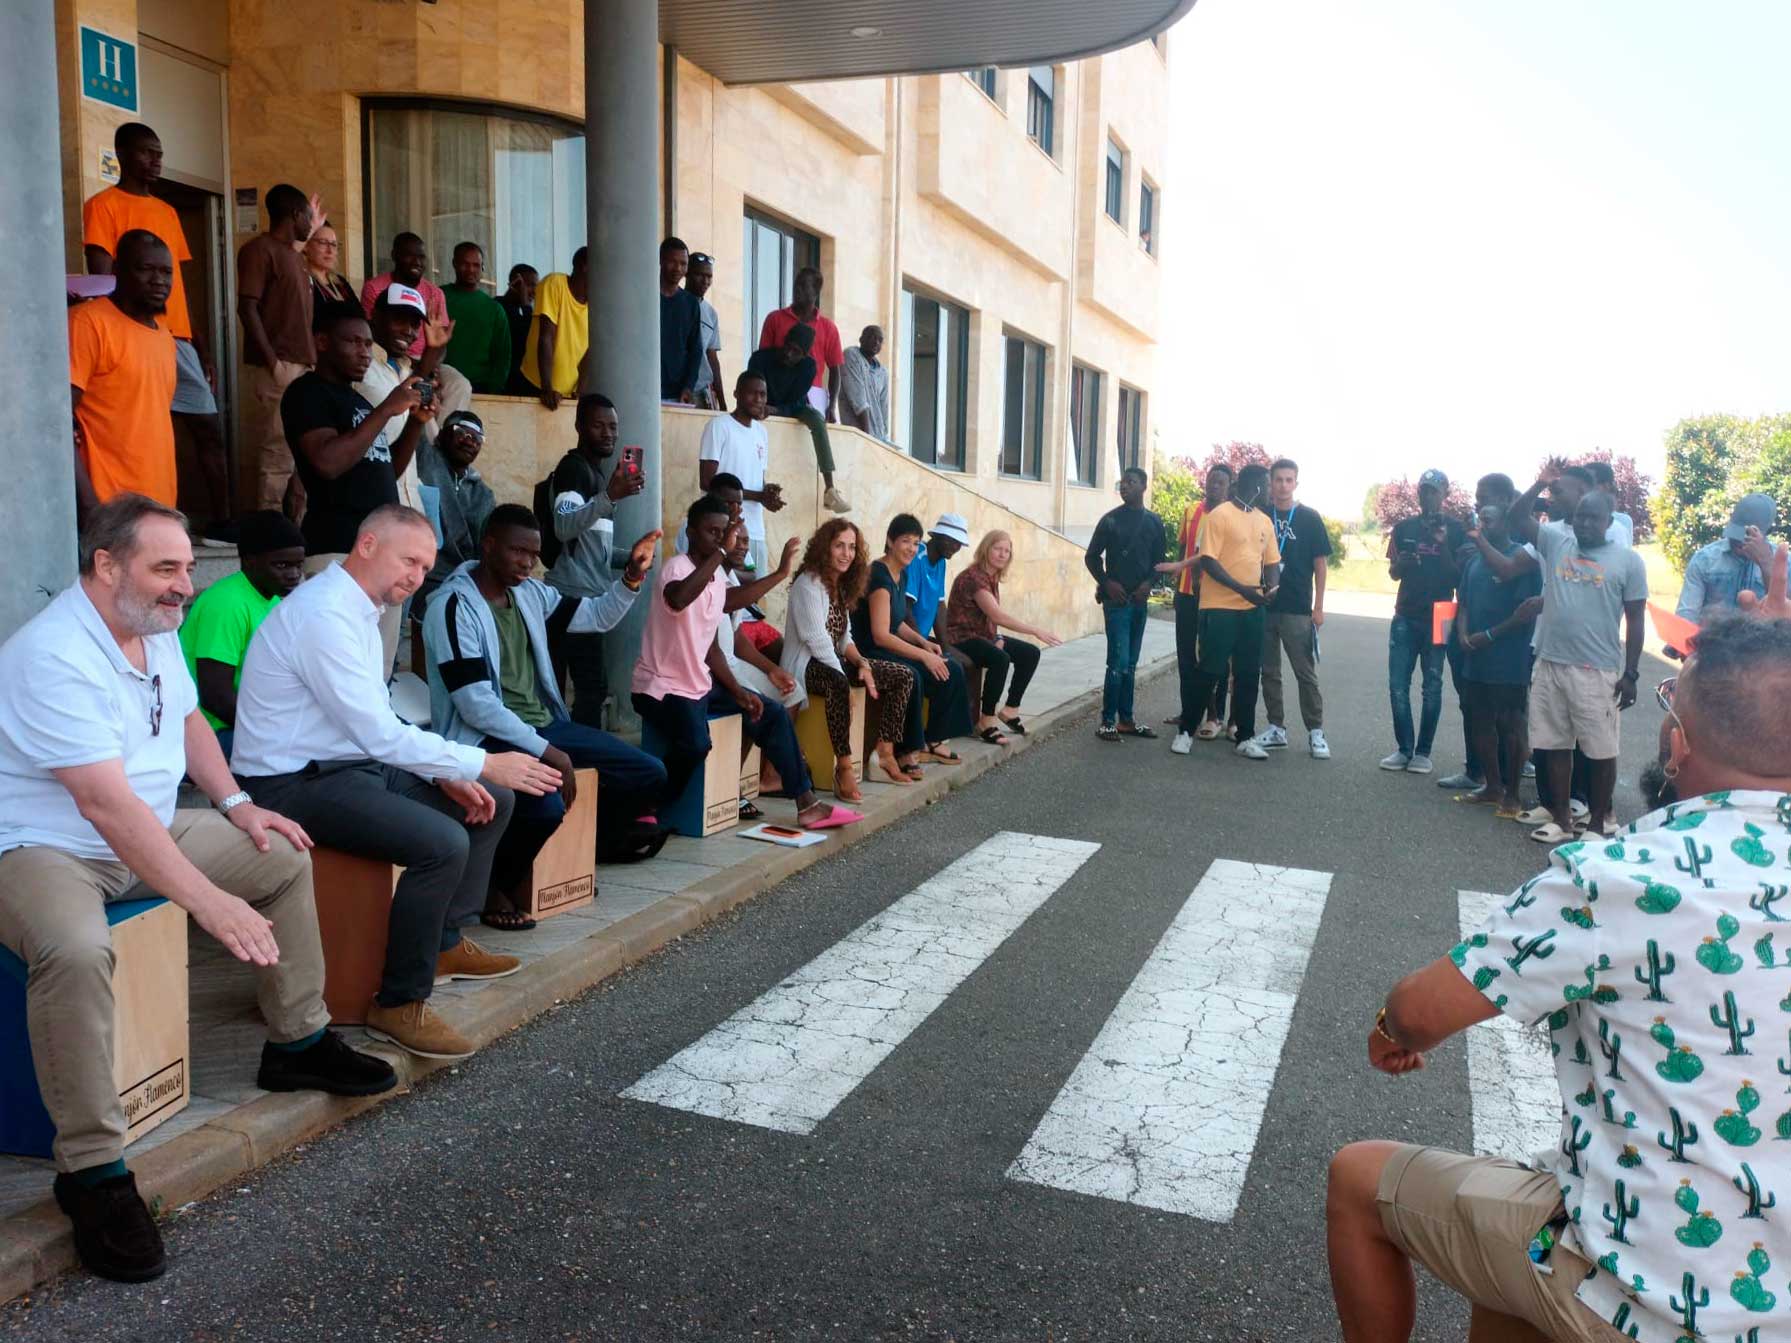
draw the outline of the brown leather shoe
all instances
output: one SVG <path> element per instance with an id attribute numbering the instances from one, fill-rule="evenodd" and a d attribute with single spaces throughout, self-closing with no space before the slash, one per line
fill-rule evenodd
<path id="1" fill-rule="evenodd" d="M 384 1007 L 376 1001 L 368 1007 L 365 1028 L 370 1036 L 396 1045 L 413 1054 L 428 1058 L 457 1059 L 471 1056 L 475 1051 L 474 1045 L 433 1011 L 425 1001 L 417 1001 L 394 1007 Z"/>
<path id="2" fill-rule="evenodd" d="M 456 946 L 439 954 L 434 983 L 441 984 L 453 980 L 483 980 L 504 977 L 514 973 L 522 966 L 518 957 L 489 953 L 469 938 L 464 936 Z"/>

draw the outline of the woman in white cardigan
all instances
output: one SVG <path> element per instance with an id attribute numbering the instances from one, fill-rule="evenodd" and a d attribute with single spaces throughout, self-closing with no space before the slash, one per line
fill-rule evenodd
<path id="1" fill-rule="evenodd" d="M 914 686 L 912 672 L 897 663 L 863 657 L 849 636 L 849 613 L 866 586 L 869 557 L 862 535 L 853 523 L 838 517 L 822 525 L 809 542 L 788 600 L 781 663 L 802 693 L 800 708 L 811 694 L 821 696 L 835 762 L 834 793 L 843 801 L 862 800 L 852 769 L 850 693 L 853 681 L 863 684 L 876 727 L 875 750 L 882 770 L 893 784 L 912 783 L 895 755 L 892 743 L 901 730 Z"/>

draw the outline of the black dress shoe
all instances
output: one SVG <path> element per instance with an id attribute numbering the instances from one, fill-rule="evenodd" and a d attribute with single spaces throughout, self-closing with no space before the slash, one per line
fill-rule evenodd
<path id="1" fill-rule="evenodd" d="M 384 1093 L 397 1085 L 397 1077 L 389 1064 L 380 1058 L 353 1049 L 337 1032 L 325 1030 L 320 1041 L 301 1051 L 279 1050 L 270 1043 L 264 1046 L 256 1085 L 269 1092 L 316 1090 L 343 1096 L 366 1096 Z"/>
<path id="2" fill-rule="evenodd" d="M 96 1275 L 119 1282 L 146 1282 L 162 1275 L 167 1265 L 160 1234 L 135 1185 L 134 1175 L 128 1173 L 88 1187 L 71 1174 L 57 1174 L 53 1189 L 57 1203 L 73 1223 L 76 1247 L 81 1262 Z"/>

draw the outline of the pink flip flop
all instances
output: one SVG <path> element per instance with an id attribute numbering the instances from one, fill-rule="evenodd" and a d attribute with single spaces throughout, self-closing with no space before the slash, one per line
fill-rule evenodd
<path id="1" fill-rule="evenodd" d="M 808 824 L 805 829 L 820 830 L 840 827 L 863 820 L 862 814 L 837 806 L 832 808 L 828 815 L 817 821 Z"/>

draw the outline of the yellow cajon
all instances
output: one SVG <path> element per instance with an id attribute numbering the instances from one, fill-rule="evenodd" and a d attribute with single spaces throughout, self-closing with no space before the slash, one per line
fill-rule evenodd
<path id="1" fill-rule="evenodd" d="M 598 771 L 593 768 L 576 769 L 576 799 L 563 821 L 538 854 L 533 865 L 527 900 L 522 912 L 537 920 L 590 904 L 595 896 L 595 851 L 599 786 Z"/>
<path id="2" fill-rule="evenodd" d="M 363 1024 L 367 1009 L 379 988 L 385 963 L 393 892 L 403 870 L 387 862 L 354 856 L 320 846 L 312 850 L 314 895 L 325 966 L 324 1001 L 334 1024 Z"/>
<path id="3" fill-rule="evenodd" d="M 739 796 L 741 800 L 756 799 L 761 792 L 762 753 L 760 748 L 755 744 L 748 748 L 741 762 L 739 782 Z"/>
<path id="4" fill-rule="evenodd" d="M 116 960 L 112 982 L 114 997 L 114 1074 L 124 1111 L 128 1145 L 187 1107 L 190 1096 L 189 1060 L 188 921 L 185 911 L 168 901 L 110 927 Z"/>
<path id="5" fill-rule="evenodd" d="M 796 734 L 816 790 L 831 790 L 834 784 L 836 759 L 827 728 L 824 703 L 820 695 L 811 695 L 808 702 L 795 717 Z M 854 782 L 863 780 L 866 755 L 866 696 L 862 686 L 854 686 L 850 692 L 851 712 L 849 738 L 854 747 L 851 763 Z"/>

